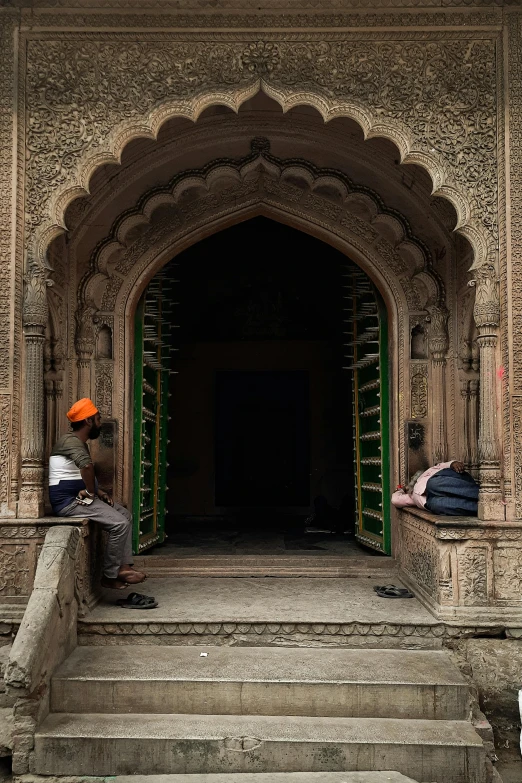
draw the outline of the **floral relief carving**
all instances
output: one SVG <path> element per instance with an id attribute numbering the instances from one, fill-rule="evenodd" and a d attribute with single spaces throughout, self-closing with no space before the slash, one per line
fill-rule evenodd
<path id="1" fill-rule="evenodd" d="M 487 553 L 484 548 L 476 547 L 469 547 L 458 553 L 459 586 L 462 602 L 466 605 L 486 605 L 488 597 L 487 584 Z"/>
<path id="2" fill-rule="evenodd" d="M 512 357 L 512 376 L 513 392 L 517 395 L 522 395 L 522 135 L 520 131 L 522 112 L 522 58 L 520 53 L 522 44 L 521 19 L 520 14 L 510 14 L 508 22 L 509 70 L 510 90 L 509 107 L 510 189 L 511 211 L 511 249 L 510 260 L 512 272 L 508 279 L 511 291 Z M 516 509 L 517 517 L 522 517 L 522 481 L 520 460 L 514 460 L 516 492 Z M 518 421 L 515 425 L 515 433 L 514 454 L 519 453 L 522 442 L 520 400 L 513 399 L 514 414 Z"/>
<path id="3" fill-rule="evenodd" d="M 522 454 L 522 397 L 517 396 L 512 398 L 513 420 L 513 441 L 514 453 L 519 455 Z M 522 518 L 522 459 L 514 459 L 514 479 L 515 501 L 515 514 L 518 519 Z"/>
<path id="4" fill-rule="evenodd" d="M 11 240 L 9 228 L 12 220 L 12 182 L 13 92 L 10 88 L 14 75 L 13 31 L 15 20 L 15 16 L 7 15 L 0 19 L 0 70 L 2 81 L 8 89 L 0 89 L 0 224 L 2 228 L 0 235 L 0 389 L 6 390 L 10 387 L 11 367 L 11 342 L 10 338 L 11 316 L 11 299 L 4 294 L 11 289 Z"/>
<path id="5" fill-rule="evenodd" d="M 26 595 L 30 592 L 29 577 L 28 550 L 24 546 L 12 545 L 0 545 L 0 594 L 12 596 L 21 595 Z"/>
<path id="6" fill-rule="evenodd" d="M 426 418 L 428 414 L 428 368 L 427 364 L 416 364 L 412 366 L 411 386 L 410 409 L 410 414 L 411 418 L 416 419 Z"/>
<path id="7" fill-rule="evenodd" d="M 403 569 L 433 597 L 437 597 L 438 587 L 437 581 L 438 565 L 438 554 L 432 538 L 421 535 L 414 530 L 404 525 L 401 535 L 401 564 Z"/>
<path id="8" fill-rule="evenodd" d="M 96 363 L 96 371 L 95 394 L 96 405 L 103 416 L 112 417 L 113 372 L 113 365 L 112 361 L 101 361 Z"/>
<path id="9" fill-rule="evenodd" d="M 263 3 L 263 8 L 270 11 L 262 19 L 264 28 L 318 28 L 375 27 L 400 26 L 404 27 L 433 26 L 433 15 L 429 11 L 408 13 L 403 11 L 392 14 L 388 11 L 361 16 L 358 12 L 346 13 L 347 8 L 368 8 L 367 0 L 327 0 L 323 5 L 329 10 L 339 8 L 337 13 L 316 13 L 321 5 L 314 0 L 307 3 L 302 0 L 286 0 L 285 5 L 292 13 L 273 13 L 280 10 L 280 0 Z M 222 8 L 224 13 L 211 15 L 197 12 L 205 8 L 201 0 L 195 0 L 190 4 L 183 2 L 184 10 L 193 12 L 176 15 L 176 27 L 197 29 L 228 28 L 260 28 L 260 16 L 253 13 L 237 13 L 239 7 L 249 12 L 252 7 L 250 0 L 234 0 L 230 3 L 209 1 L 207 5 L 213 9 Z M 112 27 L 123 28 L 136 26 L 136 16 L 122 11 L 118 13 L 92 13 L 56 14 L 48 11 L 45 0 L 42 9 L 38 10 L 36 1 L 32 10 L 42 27 Z M 472 11 L 467 7 L 464 13 L 456 13 L 454 8 L 446 12 L 440 7 L 440 0 L 401 0 L 400 6 L 404 8 L 419 6 L 423 9 L 434 5 L 442 13 L 437 13 L 436 21 L 438 27 L 451 26 L 491 26 L 499 23 L 498 9 L 492 8 Z M 141 13 L 140 18 L 140 28 L 172 28 L 172 16 L 167 13 Z M 55 7 L 63 6 L 81 9 L 85 0 L 52 0 Z M 143 10 L 142 0 L 120 0 L 117 6 L 121 9 L 137 7 Z M 397 6 L 396 0 L 373 0 L 371 8 L 388 8 Z M 168 5 L 168 0 L 148 0 L 147 9 L 165 9 Z M 470 6 L 468 0 L 446 0 L 446 6 Z M 313 14 L 301 13 L 307 6 L 314 10 Z M 233 9 L 236 13 L 225 13 L 226 8 Z"/>
<path id="10" fill-rule="evenodd" d="M 164 34 L 143 34 L 143 40 L 103 40 L 103 34 L 78 38 L 71 32 L 65 40 L 28 40 L 27 89 L 28 122 L 27 211 L 31 227 L 57 225 L 69 197 L 62 199 L 66 189 L 83 183 L 88 159 L 109 160 L 115 147 L 124 143 L 133 127 L 159 123 L 170 114 L 183 111 L 195 117 L 208 101 L 236 105 L 261 87 L 287 107 L 298 93 L 302 102 L 315 104 L 327 113 L 334 107 L 355 117 L 367 132 L 375 128 L 395 139 L 403 155 L 410 153 L 432 171 L 437 186 L 453 199 L 463 224 L 475 225 L 470 236 L 483 244 L 496 233 L 495 116 L 496 112 L 495 41 L 491 39 L 416 40 L 360 40 L 345 33 L 317 36 L 267 34 L 262 40 L 238 39 L 227 34 L 201 35 L 199 40 Z"/>
<path id="11" fill-rule="evenodd" d="M 0 398 L 0 504 L 4 504 L 8 502 L 9 484 L 9 452 L 10 436 L 11 404 L 11 397 L 3 394 Z"/>
<path id="12" fill-rule="evenodd" d="M 522 548 L 519 546 L 506 546 L 500 543 L 497 548 L 493 551 L 495 598 L 503 600 L 511 600 L 515 597 L 519 600 L 522 596 Z"/>

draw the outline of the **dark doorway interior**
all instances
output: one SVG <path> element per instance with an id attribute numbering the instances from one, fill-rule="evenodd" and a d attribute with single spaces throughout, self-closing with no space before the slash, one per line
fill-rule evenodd
<path id="1" fill-rule="evenodd" d="M 216 505 L 224 507 L 285 507 L 308 506 L 310 501 L 310 431 L 309 408 L 309 374 L 305 371 L 219 371 L 216 376 L 216 449 L 215 454 L 216 476 Z"/>
<path id="2" fill-rule="evenodd" d="M 271 550 L 335 550 L 334 539 L 342 546 L 353 533 L 355 521 L 352 374 L 344 370 L 343 267 L 347 259 L 335 249 L 306 234 L 261 216 L 219 232 L 189 248 L 171 262 L 176 281 L 175 335 L 174 374 L 170 383 L 167 518 L 168 547 L 229 551 L 231 543 L 241 551 L 258 550 L 256 540 Z"/>

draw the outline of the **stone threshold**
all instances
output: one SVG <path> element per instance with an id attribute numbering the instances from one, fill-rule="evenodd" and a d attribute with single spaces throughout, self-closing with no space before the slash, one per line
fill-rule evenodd
<path id="1" fill-rule="evenodd" d="M 384 576 L 384 572 L 392 572 L 396 564 L 392 558 L 369 555 L 353 556 L 331 555 L 325 552 L 312 555 L 289 555 L 283 554 L 257 555 L 227 555 L 217 554 L 201 556 L 179 556 L 173 555 L 139 556 L 134 559 L 135 565 L 146 571 L 150 576 L 187 577 L 296 577 L 355 578 L 376 572 Z"/>

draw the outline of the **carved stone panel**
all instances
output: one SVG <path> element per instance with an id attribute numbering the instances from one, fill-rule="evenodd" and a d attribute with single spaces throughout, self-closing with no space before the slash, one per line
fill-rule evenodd
<path id="1" fill-rule="evenodd" d="M 513 419 L 513 443 L 515 455 L 522 455 L 522 397 L 512 397 Z M 515 512 L 517 519 L 522 519 L 522 459 L 519 458 L 514 460 L 514 479 L 515 501 Z"/>
<path id="2" fill-rule="evenodd" d="M 98 361 L 95 365 L 95 403 L 103 417 L 111 417 L 112 413 L 113 401 L 112 397 L 113 393 L 113 379 L 114 365 L 112 361 Z"/>
<path id="3" fill-rule="evenodd" d="M 28 547 L 16 543 L 12 544 L 0 543 L 0 596 L 29 596 L 32 585 L 31 575 L 30 551 Z"/>
<path id="4" fill-rule="evenodd" d="M 9 14 L 0 18 L 0 69 L 2 84 L 0 88 L 0 225 L 2 229 L 0 233 L 0 389 L 4 391 L 10 387 L 11 371 L 11 298 L 8 294 L 11 290 L 11 262 L 12 254 L 10 228 L 12 221 L 12 187 L 14 96 L 14 29 L 15 17 Z"/>
<path id="5" fill-rule="evenodd" d="M 412 419 L 425 419 L 428 415 L 428 364 L 411 364 L 410 399 L 410 414 Z"/>
<path id="6" fill-rule="evenodd" d="M 467 547 L 459 551 L 457 556 L 458 562 L 458 569 L 459 591 L 462 603 L 467 606 L 482 605 L 486 605 L 488 601 L 488 581 L 487 577 L 488 559 L 488 552 L 487 547 Z"/>
<path id="7" fill-rule="evenodd" d="M 1 395 L 0 398 L 0 508 L 8 502 L 9 482 L 10 429 L 11 411 L 11 398 L 7 395 Z"/>
<path id="8" fill-rule="evenodd" d="M 401 564 L 404 569 L 417 583 L 421 585 L 432 598 L 436 600 L 438 592 L 438 554 L 435 540 L 430 536 L 423 535 L 419 530 L 408 526 L 403 526 L 401 533 Z"/>
<path id="9" fill-rule="evenodd" d="M 514 545 L 499 544 L 493 551 L 494 591 L 494 597 L 500 600 L 507 601 L 512 600 L 514 596 L 522 600 L 522 544 Z"/>
<path id="10" fill-rule="evenodd" d="M 411 33 L 409 40 L 391 30 L 378 38 L 332 33 L 251 34 L 203 33 L 196 39 L 173 34 L 146 34 L 113 40 L 101 32 L 56 39 L 29 39 L 27 62 L 28 149 L 31 153 L 27 163 L 28 193 L 27 209 L 30 227 L 58 225 L 73 188 L 86 180 L 85 172 L 117 155 L 122 145 L 148 125 L 156 129 L 163 120 L 180 113 L 196 118 L 207 104 L 223 103 L 235 108 L 261 87 L 286 108 L 299 94 L 301 102 L 316 106 L 325 116 L 331 111 L 355 118 L 365 130 L 394 139 L 403 155 L 408 153 L 412 162 L 421 161 L 457 208 L 460 224 L 474 227 L 468 233 L 481 263 L 496 231 L 496 37 L 433 37 L 430 41 Z"/>

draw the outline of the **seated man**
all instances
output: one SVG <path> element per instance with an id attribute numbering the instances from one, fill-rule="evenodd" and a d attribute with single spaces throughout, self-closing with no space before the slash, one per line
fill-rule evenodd
<path id="1" fill-rule="evenodd" d="M 143 582 L 146 575 L 132 568 L 132 518 L 128 510 L 119 504 L 115 504 L 108 494 L 98 488 L 95 476 L 95 470 L 86 440 L 93 440 L 99 437 L 101 429 L 101 416 L 91 399 L 85 398 L 75 403 L 67 414 L 73 430 L 57 440 L 51 454 L 49 466 L 49 494 L 53 511 L 57 516 L 72 517 L 88 517 L 109 534 L 104 559 L 102 586 L 114 589 L 124 589 L 129 585 Z"/>
<path id="2" fill-rule="evenodd" d="M 465 470 L 464 463 L 457 461 L 452 461 L 438 464 L 425 471 L 419 471 L 414 475 L 405 489 L 401 488 L 392 495 L 392 502 L 396 507 L 417 506 L 438 515 L 446 515 L 477 516 L 479 487 L 472 477 Z"/>

